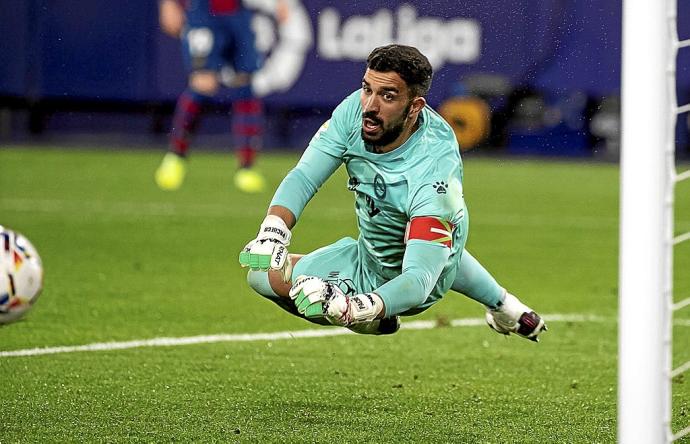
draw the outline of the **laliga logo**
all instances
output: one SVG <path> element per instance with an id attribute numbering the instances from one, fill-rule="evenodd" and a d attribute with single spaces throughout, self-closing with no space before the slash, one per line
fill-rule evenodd
<path id="1" fill-rule="evenodd" d="M 254 16 L 252 26 L 255 32 L 257 49 L 266 56 L 262 68 L 252 77 L 252 85 L 256 95 L 263 96 L 275 92 L 283 92 L 289 90 L 297 80 L 304 68 L 306 56 L 312 45 L 313 41 L 311 21 L 307 12 L 299 0 L 288 0 L 289 15 L 286 21 L 277 24 L 275 2 L 262 0 L 245 0 L 244 4 L 257 12 Z"/>
<path id="2" fill-rule="evenodd" d="M 335 8 L 325 8 L 319 15 L 318 49 L 320 56 L 326 59 L 339 60 L 346 59 L 358 61 L 366 59 L 370 51 L 376 47 L 392 43 L 406 44 L 417 47 L 427 57 L 434 68 L 441 68 L 446 62 L 457 63 L 473 63 L 479 58 L 481 47 L 481 28 L 476 20 L 461 18 L 446 20 L 435 17 L 418 17 L 416 9 L 409 5 L 402 5 L 397 12 L 397 27 L 394 26 L 394 13 L 386 9 L 381 9 L 371 16 L 353 16 L 342 22 L 339 14 Z"/>
<path id="3" fill-rule="evenodd" d="M 334 7 L 328 7 L 318 12 L 318 55 L 326 60 L 342 60 L 363 61 L 375 47 L 395 42 L 415 46 L 426 55 L 434 68 L 438 69 L 446 63 L 475 63 L 481 55 L 481 29 L 478 21 L 464 18 L 445 19 L 436 17 L 418 17 L 416 9 L 410 5 L 401 5 L 397 11 L 382 8 L 370 16 L 352 16 L 342 21 L 339 13 Z M 304 69 L 307 54 L 313 45 L 312 24 L 309 14 L 300 0 L 287 0 L 289 12 L 287 20 L 281 23 L 277 21 L 275 0 L 244 0 L 245 5 L 256 12 L 251 25 L 255 31 L 257 49 L 266 56 L 263 66 L 252 78 L 252 85 L 256 95 L 263 96 L 276 92 L 285 92 L 293 86 Z M 224 67 L 221 73 L 223 82 L 229 84 L 235 74 L 231 67 Z"/>

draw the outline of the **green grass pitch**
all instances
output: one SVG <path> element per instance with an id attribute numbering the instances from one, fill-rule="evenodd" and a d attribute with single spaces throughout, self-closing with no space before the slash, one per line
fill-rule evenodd
<path id="1" fill-rule="evenodd" d="M 0 358 L 0 442 L 327 442 L 606 443 L 616 441 L 617 341 L 618 167 L 610 164 L 470 158 L 465 161 L 465 195 L 472 219 L 468 247 L 506 287 L 544 314 L 597 316 L 590 321 L 552 321 L 540 344 L 495 334 L 484 326 L 450 327 L 448 320 L 483 317 L 482 307 L 453 292 L 425 314 L 409 320 L 437 320 L 437 329 L 401 331 L 390 337 L 341 336 L 244 342 L 228 342 Z M 239 195 L 231 185 L 234 160 L 219 153 L 193 153 L 186 183 L 179 192 L 162 192 L 155 187 L 152 175 L 163 153 L 150 151 L 78 150 L 0 147 L 0 223 L 24 233 L 37 246 L 45 265 L 45 290 L 36 305 L 22 321 L 0 328 L 0 351 L 168 337 L 291 331 L 320 328 L 291 316 L 250 291 L 236 259 L 239 251 L 255 234 L 274 189 L 298 156 L 267 154 L 259 159 L 272 191 L 256 196 Z M 347 190 L 345 173 L 340 169 L 310 204 L 295 230 L 290 251 L 306 252 L 356 232 L 352 197 Z M 673 380 L 673 431 L 690 425 L 690 382 L 687 374 Z M 690 360 L 690 311 L 678 311 L 674 331 L 674 367 Z M 690 296 L 690 244 L 675 248 L 676 299 Z M 677 187 L 677 232 L 690 231 L 690 183 Z"/>

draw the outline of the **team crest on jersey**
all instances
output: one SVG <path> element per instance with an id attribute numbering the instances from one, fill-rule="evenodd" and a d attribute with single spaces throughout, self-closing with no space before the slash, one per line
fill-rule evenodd
<path id="1" fill-rule="evenodd" d="M 189 45 L 189 49 L 191 54 L 194 59 L 201 58 L 206 58 L 212 50 L 214 43 L 214 37 L 210 28 L 206 27 L 196 28 L 190 29 L 187 35 L 187 41 Z"/>
<path id="2" fill-rule="evenodd" d="M 405 236 L 405 243 L 414 239 L 423 240 L 442 244 L 452 249 L 453 241 L 453 236 L 454 224 L 439 218 L 430 216 L 413 218 L 407 225 Z"/>
<path id="3" fill-rule="evenodd" d="M 383 178 L 378 172 L 374 178 L 374 192 L 376 196 L 380 199 L 384 199 L 386 195 L 386 184 Z"/>

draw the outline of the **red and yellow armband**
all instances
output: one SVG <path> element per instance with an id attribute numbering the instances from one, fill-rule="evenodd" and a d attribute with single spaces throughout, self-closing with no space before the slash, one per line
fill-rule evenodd
<path id="1" fill-rule="evenodd" d="M 414 217 L 408 222 L 405 235 L 405 244 L 410 240 L 416 239 L 428 241 L 442 244 L 452 249 L 454 224 L 433 216 Z"/>

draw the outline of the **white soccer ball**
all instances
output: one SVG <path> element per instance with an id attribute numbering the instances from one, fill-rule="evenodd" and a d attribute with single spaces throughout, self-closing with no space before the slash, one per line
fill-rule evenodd
<path id="1" fill-rule="evenodd" d="M 37 251 L 30 241 L 21 234 L 0 225 L 0 324 L 6 324 L 19 318 L 27 312 L 35 302 L 40 294 L 43 286 L 43 271 L 42 262 Z"/>

